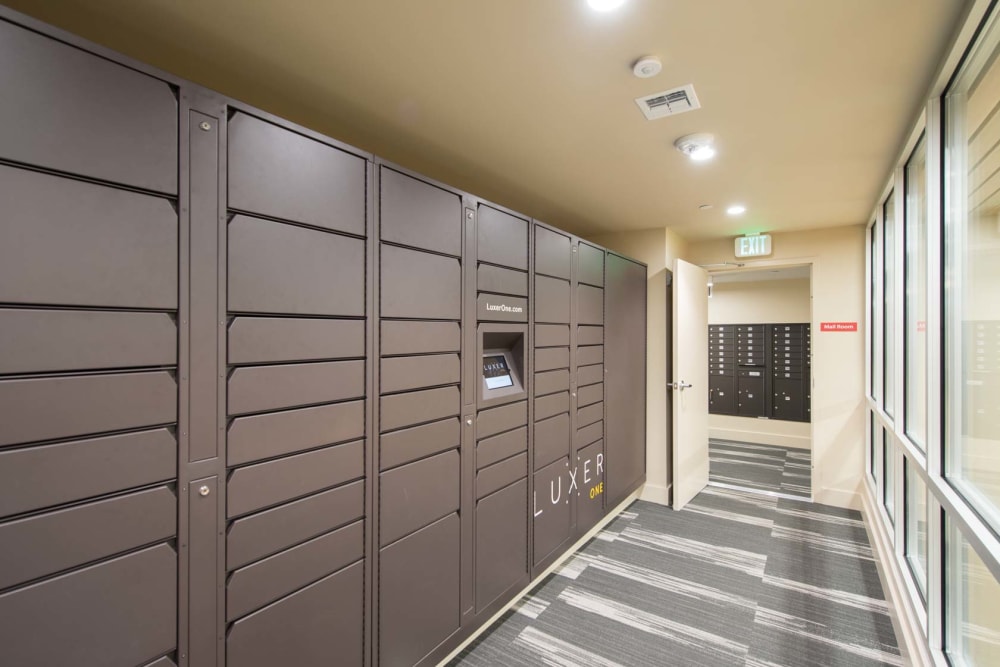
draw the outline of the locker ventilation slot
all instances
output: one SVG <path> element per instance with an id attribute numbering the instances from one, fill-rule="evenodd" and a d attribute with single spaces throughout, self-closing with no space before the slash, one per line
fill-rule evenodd
<path id="1" fill-rule="evenodd" d="M 666 91 L 652 94 L 634 100 L 648 121 L 695 110 L 700 108 L 700 104 L 692 84 Z"/>

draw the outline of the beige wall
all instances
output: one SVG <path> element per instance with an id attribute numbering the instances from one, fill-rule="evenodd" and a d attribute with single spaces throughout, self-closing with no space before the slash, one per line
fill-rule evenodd
<path id="1" fill-rule="evenodd" d="M 709 300 L 709 323 L 714 324 L 810 322 L 811 318 L 810 282 L 808 278 L 729 282 L 714 282 L 713 295 Z M 801 448 L 810 448 L 811 425 L 807 423 L 709 414 L 709 437 Z"/>
<path id="2" fill-rule="evenodd" d="M 771 265 L 812 264 L 813 311 L 812 316 L 813 344 L 812 435 L 814 499 L 818 502 L 844 506 L 860 507 L 858 494 L 864 469 L 865 415 L 864 389 L 865 367 L 864 311 L 865 307 L 865 235 L 862 225 L 806 232 L 775 234 L 773 238 L 773 255 L 766 259 L 747 262 L 747 266 L 760 267 Z M 727 238 L 690 244 L 686 259 L 697 264 L 711 264 L 734 260 L 732 240 Z M 859 332 L 820 332 L 821 321 L 855 321 L 859 323 Z"/>
<path id="3" fill-rule="evenodd" d="M 799 279 L 769 280 L 738 282 L 714 282 L 713 295 L 708 304 L 709 324 L 765 323 L 789 323 L 808 322 L 811 316 L 810 287 L 808 277 Z"/>
<path id="4" fill-rule="evenodd" d="M 748 266 L 808 264 L 812 266 L 813 314 L 813 378 L 812 403 L 813 489 L 816 502 L 856 507 L 864 466 L 864 369 L 865 245 L 862 225 L 824 230 L 773 235 L 774 255 L 764 260 L 747 262 Z M 673 267 L 674 259 L 681 258 L 696 264 L 713 264 L 734 260 L 731 238 L 689 243 L 666 228 L 591 237 L 594 242 L 647 264 L 647 484 L 642 496 L 646 499 L 663 503 L 668 502 L 669 482 L 666 421 L 666 291 L 665 270 Z M 818 330 L 821 321 L 858 321 L 860 330 L 853 333 L 823 333 Z"/>
<path id="5" fill-rule="evenodd" d="M 669 461 L 667 448 L 666 383 L 667 353 L 666 270 L 673 270 L 674 259 L 687 255 L 688 243 L 668 229 L 652 229 L 633 232 L 593 236 L 591 240 L 612 250 L 647 264 L 647 424 L 647 481 L 642 498 L 663 504 L 669 503 Z"/>

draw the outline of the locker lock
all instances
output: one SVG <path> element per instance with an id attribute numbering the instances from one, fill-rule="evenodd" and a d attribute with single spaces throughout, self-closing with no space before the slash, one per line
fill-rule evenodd
<path id="1" fill-rule="evenodd" d="M 202 485 L 198 490 L 199 494 L 203 497 L 210 495 L 211 490 L 209 489 L 211 488 L 206 485 Z"/>
<path id="2" fill-rule="evenodd" d="M 206 121 L 202 121 L 199 125 L 200 129 L 203 131 L 210 131 L 212 127 L 210 123 Z"/>
<path id="3" fill-rule="evenodd" d="M 469 418 L 466 420 L 466 424 L 470 426 L 472 425 L 473 421 L 471 418 Z"/>

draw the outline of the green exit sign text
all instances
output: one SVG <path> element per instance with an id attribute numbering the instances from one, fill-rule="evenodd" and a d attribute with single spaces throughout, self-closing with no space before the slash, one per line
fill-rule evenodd
<path id="1" fill-rule="evenodd" d="M 736 258 L 758 257 L 770 255 L 772 252 L 771 235 L 767 234 L 760 234 L 751 236 L 739 237 L 735 239 L 735 254 Z"/>

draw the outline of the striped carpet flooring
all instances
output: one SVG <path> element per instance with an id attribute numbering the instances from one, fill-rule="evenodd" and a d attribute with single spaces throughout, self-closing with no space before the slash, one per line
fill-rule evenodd
<path id="1" fill-rule="evenodd" d="M 523 666 L 696 667 L 735 665 L 753 667 L 903 665 L 861 516 L 855 511 L 709 486 L 681 512 L 638 500 L 555 573 L 544 581 L 450 664 L 465 667 Z"/>
<path id="2" fill-rule="evenodd" d="M 779 446 L 755 444 L 716 439 L 709 439 L 710 470 L 709 477 L 710 482 L 806 499 L 811 499 L 811 452 L 807 449 L 791 448 Z"/>

